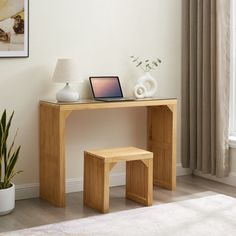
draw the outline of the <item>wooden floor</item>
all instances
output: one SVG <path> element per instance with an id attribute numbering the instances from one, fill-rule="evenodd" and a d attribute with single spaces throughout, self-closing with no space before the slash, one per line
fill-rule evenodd
<path id="1" fill-rule="evenodd" d="M 58 222 L 62 221 L 87 217 L 99 214 L 94 210 L 83 206 L 82 192 L 67 194 L 66 198 L 67 204 L 67 208 L 57 208 L 38 198 L 26 200 L 16 201 L 16 208 L 11 214 L 0 217 L 0 232 L 10 231 L 25 228 Z M 193 176 L 182 176 L 177 178 L 177 190 L 173 192 L 159 188 L 154 187 L 154 191 L 153 204 L 155 205 L 195 198 L 217 194 L 219 193 L 234 197 L 236 197 L 236 188 L 216 182 Z M 114 187 L 110 189 L 110 212 L 122 211 L 124 210 L 137 208 L 142 206 L 124 198 L 125 192 L 124 187 Z"/>

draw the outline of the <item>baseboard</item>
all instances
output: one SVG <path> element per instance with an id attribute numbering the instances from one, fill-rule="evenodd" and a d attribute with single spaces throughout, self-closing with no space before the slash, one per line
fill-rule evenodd
<path id="1" fill-rule="evenodd" d="M 16 200 L 26 199 L 39 197 L 39 184 L 37 183 L 32 183 L 34 184 L 30 184 L 16 185 Z M 83 178 L 74 178 L 66 180 L 66 193 L 76 192 L 84 190 L 83 189 Z M 111 187 L 116 186 L 120 186 L 125 185 L 125 173 L 123 172 L 121 173 L 112 173 L 110 176 L 110 185 Z M 182 168 L 181 164 L 177 162 L 176 169 L 176 175 L 179 176 L 191 174 L 191 170 L 189 169 Z M 119 169 L 122 171 L 122 168 Z"/>
<path id="2" fill-rule="evenodd" d="M 83 178 L 73 178 L 75 179 L 70 179 L 66 181 L 66 193 L 69 193 L 83 191 Z M 110 186 L 112 187 L 116 186 L 120 186 L 125 185 L 125 173 L 115 173 L 111 175 L 110 176 Z"/>
<path id="3" fill-rule="evenodd" d="M 39 183 L 33 183 L 31 184 L 16 185 L 15 188 L 15 196 L 16 200 L 26 199 L 38 197 L 39 195 Z"/>
<path id="4" fill-rule="evenodd" d="M 30 184 L 16 185 L 16 200 L 26 199 L 39 197 L 39 183 L 32 183 L 34 184 Z M 236 187 L 236 172 L 231 172 L 227 178 L 217 178 L 214 176 L 207 174 L 203 174 L 199 171 L 195 171 L 194 174 L 206 178 L 223 183 L 234 186 Z M 71 178 L 73 179 L 68 179 L 66 182 L 66 193 L 76 192 L 84 190 L 83 189 L 83 178 Z M 110 185 L 111 187 L 116 186 L 120 186 L 125 185 L 125 173 L 123 172 L 121 173 L 112 173 L 110 176 Z M 176 175 L 179 176 L 188 175 L 192 173 L 190 169 L 182 167 L 181 163 L 177 163 L 176 166 Z"/>
<path id="5" fill-rule="evenodd" d="M 39 197 L 39 184 L 37 183 L 34 183 L 30 184 L 16 185 L 16 200 L 19 200 L 33 198 Z M 83 189 L 83 178 L 74 178 L 66 180 L 66 193 L 77 192 L 82 191 Z M 125 173 L 112 173 L 114 174 L 110 175 L 110 185 L 111 187 L 125 185 Z"/>
<path id="6" fill-rule="evenodd" d="M 194 171 L 194 175 L 195 175 L 205 178 L 219 182 L 230 185 L 236 187 L 236 172 L 230 172 L 228 177 L 223 178 L 219 178 L 211 175 L 209 174 L 204 174 L 199 171 Z"/>
<path id="7" fill-rule="evenodd" d="M 177 163 L 176 166 L 176 176 L 181 176 L 188 175 L 192 174 L 192 170 L 188 168 L 183 168 L 181 163 Z"/>

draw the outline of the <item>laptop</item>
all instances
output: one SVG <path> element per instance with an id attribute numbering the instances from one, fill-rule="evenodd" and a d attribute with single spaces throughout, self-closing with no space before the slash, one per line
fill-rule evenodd
<path id="1" fill-rule="evenodd" d="M 100 101 L 108 102 L 123 101 L 131 101 L 136 99 L 132 98 L 123 97 L 123 94 L 119 79 L 119 77 L 117 76 L 107 76 L 99 77 L 101 76 L 97 77 L 89 77 L 89 79 L 93 95 L 94 99 Z"/>

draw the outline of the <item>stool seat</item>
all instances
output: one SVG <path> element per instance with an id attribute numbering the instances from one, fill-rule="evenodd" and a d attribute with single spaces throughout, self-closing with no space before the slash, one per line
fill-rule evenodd
<path id="1" fill-rule="evenodd" d="M 117 148 L 94 150 L 89 150 L 84 152 L 84 204 L 96 209 L 103 213 L 109 212 L 109 174 L 111 170 L 118 161 L 126 161 L 126 197 L 129 199 L 148 206 L 152 204 L 153 186 L 153 153 L 151 152 L 134 147 L 123 147 L 121 148 Z"/>
<path id="2" fill-rule="evenodd" d="M 112 163 L 120 161 L 129 161 L 150 159 L 150 155 L 153 155 L 152 152 L 151 152 L 134 147 L 125 147 L 121 148 L 114 148 L 106 149 L 92 150 L 88 150 L 84 152 L 86 153 L 93 156 L 98 158 L 104 160 L 104 162 Z"/>

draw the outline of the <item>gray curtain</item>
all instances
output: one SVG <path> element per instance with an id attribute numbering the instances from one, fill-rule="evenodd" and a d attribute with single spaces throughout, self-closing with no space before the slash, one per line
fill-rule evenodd
<path id="1" fill-rule="evenodd" d="M 201 171 L 204 173 L 209 173 L 218 177 L 222 177 L 227 176 L 229 171 L 228 144 L 229 108 L 230 67 L 230 0 L 183 0 L 183 42 L 182 49 L 183 47 L 182 90 L 182 115 L 181 119 L 182 123 L 182 141 L 182 163 L 183 167 Z"/>

